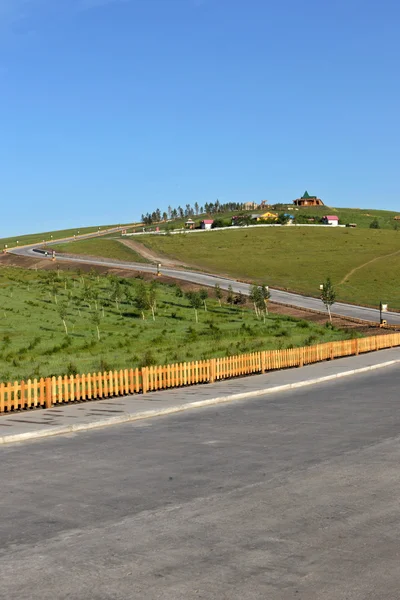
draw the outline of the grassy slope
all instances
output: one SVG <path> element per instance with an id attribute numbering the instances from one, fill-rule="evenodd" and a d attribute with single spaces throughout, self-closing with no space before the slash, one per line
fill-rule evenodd
<path id="1" fill-rule="evenodd" d="M 400 231 L 338 228 L 283 227 L 276 228 L 245 229 L 165 236 L 142 236 L 139 240 L 158 252 L 189 262 L 200 268 L 233 276 L 242 279 L 261 282 L 315 296 L 319 294 L 319 285 L 329 275 L 332 279 L 341 300 L 376 305 L 383 298 L 393 308 L 400 308 L 400 291 L 397 283 L 400 263 L 400 255 L 387 259 L 383 258 L 358 271 L 343 284 L 338 284 L 350 270 L 376 257 L 381 257 L 400 250 Z"/>
<path id="2" fill-rule="evenodd" d="M 32 244 L 36 243 L 40 243 L 44 241 L 49 242 L 52 240 L 61 239 L 67 237 L 72 237 L 73 235 L 93 233 L 99 231 L 99 226 L 95 226 L 91 227 L 85 227 L 61 230 L 16 236 L 4 238 L 0 238 L 0 249 L 3 249 L 6 244 L 9 247 L 13 247 L 17 245 L 17 241 L 19 242 L 19 246 Z M 119 225 L 103 225 L 100 227 L 100 231 L 119 226 Z"/>
<path id="3" fill-rule="evenodd" d="M 63 243 L 54 245 L 54 249 L 58 252 L 63 252 L 67 253 L 102 257 L 107 258 L 133 262 L 149 262 L 133 250 L 122 244 L 117 240 L 104 237 L 100 238 L 97 238 L 85 240 L 80 240 L 69 243 Z"/>
<path id="4" fill-rule="evenodd" d="M 69 273 L 61 273 L 57 286 L 57 305 L 54 298 L 53 284 L 49 282 L 50 273 L 4 268 L 0 272 L 0 381 L 78 372 L 83 373 L 154 363 L 164 364 L 264 349 L 281 348 L 346 338 L 348 334 L 287 317 L 271 315 L 265 325 L 255 317 L 250 308 L 219 306 L 215 300 L 208 299 L 208 312 L 199 311 L 199 324 L 194 323 L 194 311 L 189 307 L 185 298 L 177 295 L 177 287 L 158 284 L 158 309 L 155 323 L 147 310 L 145 322 L 134 306 L 123 301 L 119 311 L 110 298 L 112 281 L 106 277 L 85 278 Z M 93 301 L 90 309 L 84 302 L 79 313 L 77 299 L 82 295 L 83 285 L 90 281 L 99 289 L 99 305 L 104 306 L 104 318 L 100 310 L 101 342 L 97 341 L 95 328 L 91 319 L 94 309 Z M 67 303 L 67 323 L 71 334 L 66 338 L 58 309 L 63 302 Z M 134 295 L 140 280 L 125 280 L 127 285 Z"/>
<path id="5" fill-rule="evenodd" d="M 350 223 L 356 223 L 359 228 L 369 228 L 371 222 L 375 219 L 377 219 L 380 227 L 386 229 L 393 229 L 396 225 L 394 218 L 398 213 L 392 211 L 351 208 L 334 208 L 324 206 L 326 207 L 312 207 L 302 208 L 297 211 L 293 210 L 288 211 L 296 217 L 298 215 L 318 217 L 320 218 L 325 215 L 330 214 L 338 215 L 341 223 L 345 224 Z"/>

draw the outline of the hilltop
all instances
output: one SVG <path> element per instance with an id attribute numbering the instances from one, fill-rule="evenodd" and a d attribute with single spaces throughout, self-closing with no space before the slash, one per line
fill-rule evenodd
<path id="1" fill-rule="evenodd" d="M 318 219 L 327 214 L 334 214 L 338 216 L 341 223 L 346 224 L 353 223 L 362 228 L 369 228 L 372 221 L 377 220 L 380 228 L 385 229 L 397 229 L 400 225 L 394 219 L 399 213 L 393 211 L 355 208 L 338 208 L 326 206 L 321 206 L 296 208 L 291 204 L 280 204 L 265 208 L 261 208 L 250 210 L 235 209 L 196 213 L 191 211 L 190 216 L 199 227 L 201 219 L 210 218 L 223 222 L 224 226 L 231 225 L 232 217 L 241 214 L 250 216 L 254 213 L 260 213 L 271 210 L 277 213 L 285 212 L 292 214 L 298 220 L 314 218 Z M 168 218 L 167 212 L 160 216 L 160 220 L 149 223 L 135 222 L 124 224 L 98 225 L 57 230 L 5 237 L 0 238 L 0 249 L 32 244 L 50 243 L 57 240 L 69 237 L 85 235 L 98 232 L 101 237 L 105 230 L 118 227 L 126 227 L 128 231 L 142 231 L 143 225 L 148 230 L 158 228 L 162 231 L 166 229 L 178 229 L 184 227 L 187 216 L 172 218 Z"/>
<path id="2" fill-rule="evenodd" d="M 133 262 L 149 260 L 140 255 L 143 245 L 152 251 L 155 260 L 183 263 L 194 268 L 222 274 L 252 282 L 266 283 L 271 286 L 315 296 L 319 296 L 319 285 L 329 275 L 333 280 L 339 300 L 377 306 L 381 300 L 389 303 L 390 308 L 400 309 L 400 293 L 396 284 L 399 268 L 400 246 L 400 233 L 395 211 L 327 207 L 318 206 L 295 209 L 293 205 L 281 206 L 274 208 L 292 212 L 297 220 L 314 218 L 318 220 L 325 214 L 336 214 L 342 224 L 355 223 L 357 228 L 307 227 L 262 227 L 233 229 L 229 227 L 221 231 L 183 235 L 169 235 L 170 230 L 178 230 L 182 228 L 187 217 L 146 225 L 146 230 L 158 229 L 168 235 L 141 235 L 135 238 L 135 248 L 129 247 L 130 242 L 122 238 L 119 232 L 102 234 L 109 226 L 94 227 L 35 234 L 18 238 L 20 243 L 51 242 L 57 252 L 66 252 L 70 254 L 99 256 Z M 251 214 L 255 211 L 225 210 L 210 215 L 217 223 L 231 224 L 233 214 Z M 57 239 L 79 233 L 99 232 L 95 239 L 81 240 L 66 244 L 56 244 Z M 127 231 L 143 232 L 143 224 L 126 225 Z M 205 216 L 198 214 L 191 217 L 197 226 Z M 0 241 L 16 245 L 15 237 Z M 369 228 L 373 220 L 378 224 L 378 229 Z"/>

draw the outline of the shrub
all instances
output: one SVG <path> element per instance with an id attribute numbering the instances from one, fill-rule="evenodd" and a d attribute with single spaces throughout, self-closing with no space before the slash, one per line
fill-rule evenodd
<path id="1" fill-rule="evenodd" d="M 198 337 L 198 333 L 191 325 L 186 331 L 186 340 L 189 342 L 193 342 L 197 340 L 199 336 Z"/>
<path id="2" fill-rule="evenodd" d="M 76 375 L 79 373 L 78 368 L 76 364 L 72 362 L 69 362 L 67 365 L 66 370 L 66 374 L 69 375 Z"/>
<path id="3" fill-rule="evenodd" d="M 288 337 L 290 335 L 288 330 L 284 329 L 279 329 L 275 334 L 276 337 Z"/>
<path id="4" fill-rule="evenodd" d="M 142 358 L 141 365 L 142 367 L 146 367 L 151 366 L 156 364 L 156 360 L 151 350 L 147 350 L 144 354 Z"/>
<path id="5" fill-rule="evenodd" d="M 218 327 L 212 323 L 210 323 L 209 327 L 211 335 L 214 340 L 220 340 L 222 336 L 222 333 L 219 327 Z"/>
<path id="6" fill-rule="evenodd" d="M 28 346 L 28 350 L 32 350 L 40 343 L 42 338 L 40 336 L 36 336 L 30 343 Z"/>
<path id="7" fill-rule="evenodd" d="M 107 372 L 113 370 L 113 366 L 110 362 L 103 358 L 101 358 L 99 364 L 99 371 L 102 372 Z"/>
<path id="8" fill-rule="evenodd" d="M 179 298 L 183 297 L 184 294 L 181 288 L 176 284 L 175 287 L 175 296 Z"/>
<path id="9" fill-rule="evenodd" d="M 348 334 L 348 339 L 356 339 L 362 337 L 362 335 L 357 330 L 353 329 L 351 329 Z"/>

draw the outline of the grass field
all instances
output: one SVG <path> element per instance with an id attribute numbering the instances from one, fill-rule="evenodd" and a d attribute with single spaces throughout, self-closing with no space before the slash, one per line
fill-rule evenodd
<path id="1" fill-rule="evenodd" d="M 195 322 L 194 313 L 182 291 L 175 285 L 155 283 L 157 303 L 154 322 L 150 309 L 144 309 L 145 321 L 134 300 L 141 287 L 150 285 L 139 278 L 126 280 L 113 277 L 67 273 L 26 271 L 22 269 L 4 268 L 0 271 L 0 381 L 64 374 L 83 373 L 143 365 L 173 363 L 216 356 L 223 356 L 263 349 L 284 348 L 346 338 L 356 335 L 288 317 L 270 315 L 265 322 L 258 320 L 250 308 L 220 304 L 212 297 L 206 301 L 207 311 L 199 309 L 199 324 Z M 66 335 L 62 317 L 68 330 Z"/>
<path id="2" fill-rule="evenodd" d="M 28 245 L 37 243 L 48 242 L 55 240 L 73 236 L 76 235 L 80 235 L 92 233 L 100 231 L 100 233 L 104 230 L 119 226 L 119 224 L 115 225 L 107 225 L 88 227 L 79 227 L 72 229 L 68 229 L 17 236 L 15 236 L 4 238 L 0 238 L 0 250 L 4 248 L 7 244 L 9 248 L 17 246 L 17 241 L 19 246 Z"/>
<path id="3" fill-rule="evenodd" d="M 95 256 L 131 262 L 139 262 L 143 263 L 148 261 L 132 249 L 123 245 L 120 241 L 105 237 L 83 240 L 79 240 L 68 243 L 53 244 L 54 248 L 57 252 L 62 252 L 82 255 Z"/>
<path id="4" fill-rule="evenodd" d="M 398 285 L 400 270 L 400 231 L 340 228 L 308 228 L 283 227 L 279 228 L 242 229 L 166 236 L 141 236 L 138 240 L 158 253 L 182 260 L 208 271 L 266 284 L 315 296 L 319 296 L 319 286 L 329 275 L 332 279 L 340 300 L 376 306 L 381 300 L 387 302 L 391 308 L 400 309 L 400 289 Z"/>

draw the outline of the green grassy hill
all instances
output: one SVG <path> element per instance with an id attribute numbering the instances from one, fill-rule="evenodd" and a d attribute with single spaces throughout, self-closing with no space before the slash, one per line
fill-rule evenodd
<path id="1" fill-rule="evenodd" d="M 7 245 L 9 248 L 17 246 L 17 241 L 19 246 L 45 242 L 51 243 L 51 241 L 64 238 L 71 237 L 75 235 L 80 235 L 98 232 L 101 234 L 104 230 L 121 226 L 118 224 L 116 225 L 107 225 L 87 227 L 79 227 L 71 229 L 58 230 L 54 231 L 23 235 L 19 236 L 13 236 L 4 238 L 0 238 L 0 251 Z M 130 223 L 127 227 L 132 227 Z"/>
<path id="2" fill-rule="evenodd" d="M 377 220 L 380 228 L 389 229 L 396 229 L 400 227 L 393 218 L 400 213 L 391 211 L 353 208 L 336 208 L 324 206 L 322 207 L 311 207 L 294 209 L 286 211 L 296 217 L 299 215 L 307 218 L 314 217 L 320 218 L 325 215 L 329 214 L 338 215 L 340 223 L 344 224 L 355 223 L 358 228 L 369 228 L 372 221 Z"/>
<path id="3" fill-rule="evenodd" d="M 145 285 L 141 279 L 126 279 L 77 273 L 3 268 L 0 272 L 0 381 L 23 379 L 45 376 L 93 372 L 154 364 L 163 364 L 236 354 L 265 349 L 293 347 L 352 337 L 350 332 L 332 329 L 285 316 L 271 315 L 265 321 L 257 319 L 251 307 L 230 306 L 224 303 L 220 307 L 215 297 L 206 300 L 207 310 L 199 309 L 199 323 L 195 322 L 194 311 L 178 286 L 156 283 L 157 304 L 154 322 L 149 308 L 143 308 L 145 319 L 134 301 L 140 286 Z M 68 331 L 66 336 L 62 319 L 64 318 Z M 97 334 L 96 322 L 99 327 L 100 341 Z"/>
<path id="4" fill-rule="evenodd" d="M 182 260 L 204 270 L 227 275 L 240 279 L 258 282 L 314 296 L 319 296 L 319 285 L 329 276 L 333 279 L 340 300 L 376 306 L 382 299 L 393 308 L 400 309 L 400 289 L 398 282 L 400 271 L 400 231 L 321 227 L 270 227 L 272 228 L 227 229 L 222 231 L 164 236 L 141 236 L 138 240 L 158 253 Z"/>

